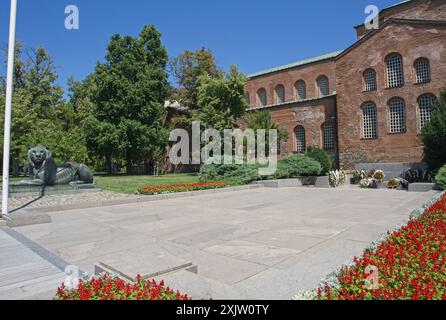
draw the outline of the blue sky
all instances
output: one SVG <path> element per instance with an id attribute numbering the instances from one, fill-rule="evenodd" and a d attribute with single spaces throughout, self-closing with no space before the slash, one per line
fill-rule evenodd
<path id="1" fill-rule="evenodd" d="M 232 64 L 236 64 L 247 74 L 318 55 L 344 49 L 356 40 L 353 26 L 363 23 L 366 16 L 363 9 L 370 4 L 376 5 L 381 9 L 394 4 L 399 0 L 345 0 L 341 1 L 319 0 L 306 1 L 302 0 L 226 0 L 222 1 L 202 0 L 166 0 L 160 1 L 140 0 L 18 0 L 17 38 L 30 47 L 43 45 L 53 57 L 60 76 L 58 83 L 65 87 L 67 79 L 72 76 L 79 81 L 93 71 L 97 61 L 103 60 L 107 44 L 113 33 L 136 35 L 145 24 L 154 24 L 163 35 L 163 42 L 170 56 L 175 56 L 187 49 L 194 50 L 205 46 L 213 51 L 220 67 L 226 69 Z M 0 46 L 5 46 L 7 42 L 9 22 L 9 0 L 0 0 Z M 65 30 L 65 7 L 71 4 L 78 6 L 80 13 L 80 30 Z M 3 64 L 0 72 L 5 73 Z"/>

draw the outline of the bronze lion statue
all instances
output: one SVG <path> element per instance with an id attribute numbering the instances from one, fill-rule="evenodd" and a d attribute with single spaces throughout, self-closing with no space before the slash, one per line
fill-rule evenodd
<path id="1" fill-rule="evenodd" d="M 72 162 L 65 163 L 58 167 L 53 159 L 52 152 L 43 146 L 40 145 L 33 148 L 28 151 L 28 159 L 29 173 L 32 179 L 27 181 L 22 181 L 18 184 L 25 185 L 49 186 L 75 184 L 89 184 L 93 183 L 93 175 L 90 169 L 86 165 Z"/>

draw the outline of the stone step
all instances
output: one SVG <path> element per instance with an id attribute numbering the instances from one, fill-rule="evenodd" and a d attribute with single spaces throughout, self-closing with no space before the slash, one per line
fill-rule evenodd
<path id="1" fill-rule="evenodd" d="M 100 258 L 100 262 L 95 264 L 95 275 L 103 273 L 115 274 L 126 281 L 135 282 L 137 274 L 146 279 L 152 279 L 158 276 L 183 270 L 187 270 L 190 272 L 197 272 L 197 267 L 190 262 L 168 253 L 162 247 L 155 245 L 148 245 L 143 248 L 138 248 L 109 254 Z"/>
<path id="2" fill-rule="evenodd" d="M 21 210 L 13 213 L 10 213 L 7 217 L 3 217 L 7 226 L 11 228 L 15 228 L 25 226 L 41 224 L 51 223 L 51 218 L 48 214 L 41 212 L 29 212 L 25 210 Z"/>
<path id="3" fill-rule="evenodd" d="M 183 270 L 182 271 L 165 275 L 161 277 L 154 277 L 158 282 L 162 280 L 165 282 L 165 286 L 179 291 L 183 294 L 186 294 L 194 300 L 241 300 L 245 298 L 237 291 L 230 286 L 217 281 L 201 276 L 199 273 L 197 274 Z"/>

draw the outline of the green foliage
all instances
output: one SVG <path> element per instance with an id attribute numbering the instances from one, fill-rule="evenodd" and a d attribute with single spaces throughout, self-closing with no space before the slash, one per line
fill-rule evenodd
<path id="1" fill-rule="evenodd" d="M 269 137 L 269 130 L 277 130 L 278 134 L 278 146 L 282 142 L 287 140 L 289 137 L 288 132 L 282 128 L 275 122 L 272 120 L 271 113 L 265 110 L 261 110 L 263 111 L 258 111 L 250 113 L 246 115 L 245 120 L 248 128 L 256 131 L 261 129 L 266 130 L 266 138 Z M 265 141 L 265 146 L 266 150 L 269 150 L 269 139 L 267 138 Z"/>
<path id="2" fill-rule="evenodd" d="M 184 107 L 191 109 L 196 109 L 198 105 L 198 96 L 199 78 L 206 75 L 215 78 L 222 78 L 223 72 L 217 68 L 215 58 L 210 49 L 203 48 L 193 52 L 188 50 L 171 60 L 169 64 L 171 74 L 176 79 L 180 89 L 175 91 L 171 99 L 177 101 Z"/>
<path id="3" fill-rule="evenodd" d="M 199 79 L 198 94 L 198 109 L 193 112 L 193 116 L 194 120 L 200 120 L 206 128 L 213 128 L 222 132 L 223 130 L 237 127 L 237 121 L 244 113 L 248 106 L 244 96 L 247 79 L 235 66 L 231 66 L 230 71 L 222 77 L 212 77 L 208 75 L 201 76 Z"/>
<path id="4" fill-rule="evenodd" d="M 313 159 L 302 155 L 293 155 L 289 156 L 278 162 L 277 171 L 273 178 L 275 179 L 279 179 L 296 178 L 310 176 L 318 176 L 321 174 L 322 170 L 320 163 Z"/>
<path id="5" fill-rule="evenodd" d="M 424 144 L 424 149 L 425 159 L 424 159 L 429 166 L 430 170 L 435 171 L 442 167 L 446 162 L 446 89 L 442 91 L 442 92 L 436 106 L 434 106 L 430 122 L 423 127 L 421 138 Z"/>
<path id="6" fill-rule="evenodd" d="M 436 183 L 442 190 L 446 190 L 446 166 L 445 164 L 438 172 L 438 173 L 435 178 Z"/>
<path id="7" fill-rule="evenodd" d="M 55 158 L 58 163 L 66 161 L 73 161 L 84 162 L 88 156 L 83 135 L 78 125 L 79 119 L 72 107 L 64 101 L 62 88 L 54 84 L 57 79 L 56 69 L 51 57 L 41 46 L 36 49 L 27 49 L 25 56 L 20 42 L 16 49 L 16 59 L 14 69 L 15 83 L 13 95 L 11 139 L 11 152 L 13 163 L 25 165 L 28 149 L 39 144 L 43 145 L 52 150 Z M 4 123 L 4 95 L 3 90 L 0 95 L 0 121 Z"/>
<path id="8" fill-rule="evenodd" d="M 248 184 L 254 181 L 261 180 L 258 171 L 259 165 L 234 165 L 236 164 L 228 165 L 219 165 L 209 164 L 202 167 L 200 171 L 200 181 L 206 182 L 207 181 L 217 181 L 222 180 L 235 185 L 241 185 Z"/>
<path id="9" fill-rule="evenodd" d="M 333 165 L 331 157 L 323 150 L 319 148 L 314 147 L 310 147 L 306 153 L 305 155 L 319 162 L 322 168 L 322 174 L 327 174 L 333 167 Z"/>
<path id="10" fill-rule="evenodd" d="M 110 166 L 111 157 L 123 157 L 126 161 L 128 167 L 135 163 L 151 159 L 154 153 L 167 142 L 168 132 L 162 125 L 162 120 L 165 114 L 164 102 L 168 96 L 169 90 L 167 79 L 166 66 L 168 58 L 167 53 L 161 42 L 161 36 L 154 26 L 145 26 L 137 37 L 114 35 L 109 45 L 105 63 L 99 63 L 89 81 L 93 83 L 89 97 L 94 106 L 90 115 L 85 117 L 84 128 L 86 133 L 88 149 L 97 156 L 105 157 Z M 78 94 L 82 94 L 82 90 L 77 90 Z"/>

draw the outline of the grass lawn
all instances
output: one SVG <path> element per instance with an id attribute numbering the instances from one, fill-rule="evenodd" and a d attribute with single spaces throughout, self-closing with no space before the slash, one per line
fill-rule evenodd
<path id="1" fill-rule="evenodd" d="M 160 186 L 176 184 L 187 184 L 199 182 L 199 177 L 195 174 L 169 174 L 156 177 L 152 176 L 140 176 L 142 175 L 134 176 L 96 176 L 95 180 L 99 187 L 104 190 L 130 194 L 135 194 L 138 188 L 146 186 Z"/>

